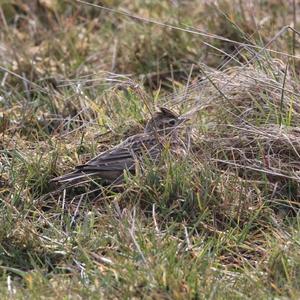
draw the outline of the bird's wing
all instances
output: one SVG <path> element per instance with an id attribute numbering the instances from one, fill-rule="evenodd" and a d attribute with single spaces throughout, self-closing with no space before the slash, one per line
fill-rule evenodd
<path id="1" fill-rule="evenodd" d="M 99 176 L 105 178 L 114 178 L 120 176 L 126 168 L 128 170 L 133 170 L 135 166 L 135 162 L 143 156 L 146 155 L 152 159 L 156 159 L 160 153 L 160 145 L 155 137 L 145 134 L 141 134 L 130 137 L 120 144 L 111 149 L 101 153 L 97 156 L 86 163 L 82 165 L 77 166 L 73 172 L 53 179 L 52 181 L 61 182 L 72 182 L 80 180 L 89 176 Z"/>
<path id="2" fill-rule="evenodd" d="M 156 139 L 148 135 L 140 134 L 141 135 L 136 135 L 127 139 L 123 142 L 115 147 L 100 154 L 85 164 L 76 167 L 77 170 L 86 171 L 122 171 L 125 169 L 131 170 L 133 167 L 136 159 L 138 159 L 143 155 L 149 155 L 150 158 L 156 158 L 160 151 L 157 143 Z"/>

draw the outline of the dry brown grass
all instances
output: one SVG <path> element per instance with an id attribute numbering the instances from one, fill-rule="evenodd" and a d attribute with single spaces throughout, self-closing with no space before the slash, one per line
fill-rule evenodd
<path id="1" fill-rule="evenodd" d="M 70 1 L 16 1 L 0 3 L 0 213 L 0 293 L 11 298 L 99 298 L 141 298 L 146 295 L 149 299 L 254 298 L 299 298 L 299 155 L 300 151 L 299 106 L 299 35 L 294 41 L 291 31 L 286 27 L 295 17 L 292 1 L 205 1 L 200 5 L 195 1 L 100 1 L 116 11 L 112 12 Z M 162 104 L 193 118 L 183 136 L 189 141 L 191 151 L 187 158 L 176 161 L 166 152 L 157 167 L 146 161 L 137 176 L 128 176 L 122 189 L 97 186 L 97 193 L 87 194 L 85 189 L 67 190 L 42 198 L 56 187 L 49 185 L 50 179 L 65 172 L 130 135 L 140 131 L 156 106 Z M 124 7 L 131 17 L 119 13 Z M 145 20 L 138 20 L 131 15 L 137 15 Z"/>

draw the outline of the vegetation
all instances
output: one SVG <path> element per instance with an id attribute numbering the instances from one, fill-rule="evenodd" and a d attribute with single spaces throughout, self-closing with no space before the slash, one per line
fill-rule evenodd
<path id="1" fill-rule="evenodd" d="M 0 293 L 3 299 L 140 299 L 300 299 L 300 222 L 299 215 L 300 181 L 300 115 L 299 80 L 300 54 L 299 33 L 292 30 L 300 7 L 295 1 L 139 1 L 89 1 L 90 5 L 81 1 L 29 0 L 0 0 Z M 53 192 L 59 187 L 49 183 L 50 179 L 63 174 L 96 154 L 118 143 L 129 135 L 142 131 L 149 114 L 160 104 L 190 116 L 192 120 L 182 134 L 190 150 L 189 155 L 176 162 L 166 150 L 161 162 L 155 166 L 146 161 L 136 176 L 128 175 L 122 188 L 95 185 L 92 193 L 82 187 Z"/>

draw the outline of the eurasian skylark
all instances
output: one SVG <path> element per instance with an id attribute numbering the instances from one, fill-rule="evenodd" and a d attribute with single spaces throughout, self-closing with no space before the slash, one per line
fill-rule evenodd
<path id="1" fill-rule="evenodd" d="M 118 183 L 122 182 L 125 169 L 134 174 L 137 164 L 147 157 L 155 163 L 159 159 L 164 148 L 166 147 L 176 154 L 183 154 L 185 151 L 184 143 L 179 139 L 178 132 L 180 125 L 187 119 L 166 108 L 161 107 L 159 111 L 153 114 L 152 118 L 148 122 L 144 130 L 144 133 L 133 135 L 111 149 L 104 152 L 92 159 L 85 164 L 77 166 L 74 171 L 65 175 L 52 179 L 52 181 L 60 183 L 70 183 L 71 185 L 85 182 L 90 178 L 101 178 L 110 184 Z"/>

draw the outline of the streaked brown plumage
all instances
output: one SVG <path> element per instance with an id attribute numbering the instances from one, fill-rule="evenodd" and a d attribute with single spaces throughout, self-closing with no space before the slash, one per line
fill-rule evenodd
<path id="1" fill-rule="evenodd" d="M 111 149 L 100 154 L 85 164 L 77 166 L 73 172 L 53 179 L 54 182 L 76 184 L 87 181 L 87 179 L 96 177 L 104 179 L 108 183 L 120 183 L 123 179 L 124 169 L 134 173 L 136 164 L 140 160 L 145 156 L 149 157 L 153 161 L 158 160 L 165 145 L 168 145 L 171 151 L 178 152 L 184 150 L 183 144 L 178 137 L 178 131 L 179 125 L 186 119 L 179 116 L 171 110 L 162 107 L 158 113 L 157 111 L 148 122 L 143 133 L 134 135 L 128 138 L 124 141 Z"/>

